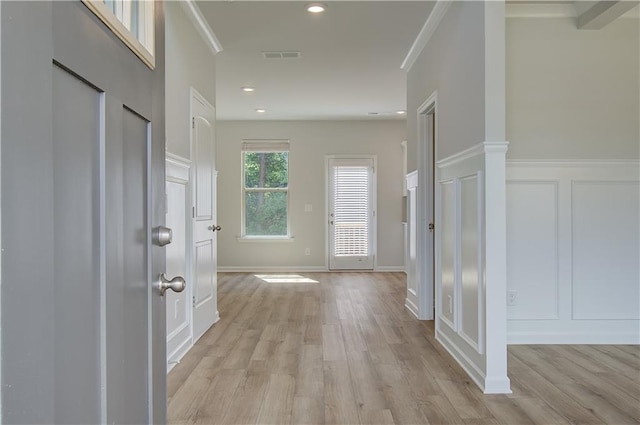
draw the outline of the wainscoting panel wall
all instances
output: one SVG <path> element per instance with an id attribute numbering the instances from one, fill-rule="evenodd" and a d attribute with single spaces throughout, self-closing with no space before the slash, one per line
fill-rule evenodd
<path id="1" fill-rule="evenodd" d="M 418 237 L 417 200 L 418 172 L 414 171 L 406 176 L 407 198 L 407 208 L 406 247 L 407 253 L 406 258 L 407 266 L 406 270 L 407 276 L 407 295 L 405 303 L 405 307 L 413 314 L 419 318 L 419 304 L 417 290 L 418 292 L 418 269 L 416 260 Z"/>
<path id="2" fill-rule="evenodd" d="M 507 260 L 508 282 L 508 337 L 510 343 L 640 344 L 640 225 L 640 169 L 638 161 L 584 161 L 562 162 L 510 161 L 507 165 Z"/>
<path id="3" fill-rule="evenodd" d="M 436 337 L 485 393 L 510 393 L 510 385 L 506 373 L 506 308 L 503 297 L 506 291 L 505 266 L 505 230 L 500 225 L 500 219 L 504 223 L 505 205 L 504 161 L 507 144 L 486 142 L 437 162 L 436 192 Z"/>

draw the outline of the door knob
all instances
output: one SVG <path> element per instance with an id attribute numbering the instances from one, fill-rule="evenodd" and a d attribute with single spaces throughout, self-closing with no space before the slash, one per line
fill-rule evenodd
<path id="1" fill-rule="evenodd" d="M 219 231 L 221 230 L 221 226 L 217 225 L 219 226 L 214 225 L 210 225 L 208 228 L 208 230 L 213 231 L 211 232 Z"/>
<path id="2" fill-rule="evenodd" d="M 157 245 L 162 247 L 167 245 L 172 242 L 172 230 L 169 228 L 163 226 L 159 226 L 153 229 L 152 234 L 153 243 Z"/>
<path id="3" fill-rule="evenodd" d="M 186 281 L 182 276 L 177 276 L 169 280 L 166 276 L 163 272 L 159 277 L 159 287 L 160 295 L 163 296 L 168 288 L 175 292 L 181 292 L 185 289 L 186 285 Z"/>

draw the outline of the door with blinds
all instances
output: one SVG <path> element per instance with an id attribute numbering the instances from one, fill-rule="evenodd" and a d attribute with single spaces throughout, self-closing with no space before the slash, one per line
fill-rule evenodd
<path id="1" fill-rule="evenodd" d="M 375 210 L 374 196 L 375 178 L 374 157 L 364 158 L 329 158 L 328 163 L 329 191 L 329 266 L 330 270 L 361 269 L 373 269 L 375 254 L 374 250 Z"/>

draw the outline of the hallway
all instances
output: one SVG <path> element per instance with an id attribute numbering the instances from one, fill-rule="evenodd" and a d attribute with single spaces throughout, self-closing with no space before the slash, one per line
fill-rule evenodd
<path id="1" fill-rule="evenodd" d="M 404 273 L 317 273 L 265 275 L 222 273 L 219 277 L 219 304 L 221 320 L 208 331 L 168 376 L 168 410 L 169 424 L 281 424 L 359 424 L 546 424 L 591 423 L 624 424 L 640 422 L 640 349 L 636 346 L 509 346 L 509 373 L 514 393 L 508 396 L 485 396 L 434 339 L 433 322 L 419 322 L 404 309 L 405 277 Z"/>

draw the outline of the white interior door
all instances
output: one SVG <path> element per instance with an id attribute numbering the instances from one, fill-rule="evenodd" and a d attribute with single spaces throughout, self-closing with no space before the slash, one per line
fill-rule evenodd
<path id="1" fill-rule="evenodd" d="M 373 269 L 375 256 L 374 248 L 375 210 L 374 194 L 375 180 L 375 163 L 374 158 L 329 158 L 328 163 L 329 193 L 329 266 L 330 270 L 359 269 Z"/>
<path id="2" fill-rule="evenodd" d="M 191 106 L 192 110 L 192 162 L 194 181 L 193 229 L 194 244 L 193 249 L 193 284 L 191 288 L 193 315 L 193 338 L 194 342 L 201 337 L 211 325 L 217 321 L 219 317 L 217 309 L 217 232 L 222 229 L 216 221 L 216 194 L 217 174 L 215 163 L 215 110 L 205 99 L 194 90 L 192 90 Z"/>
<path id="3" fill-rule="evenodd" d="M 168 157 L 166 161 L 166 189 L 167 203 L 166 226 L 172 229 L 173 238 L 172 243 L 166 246 L 166 268 L 168 276 L 185 276 L 189 287 L 192 283 L 189 262 L 191 223 L 191 199 L 190 168 L 189 162 L 176 157 Z M 166 294 L 166 303 L 167 351 L 168 369 L 169 371 L 191 346 L 192 340 L 192 305 L 189 295 L 189 291 L 175 292 L 169 290 Z"/>

